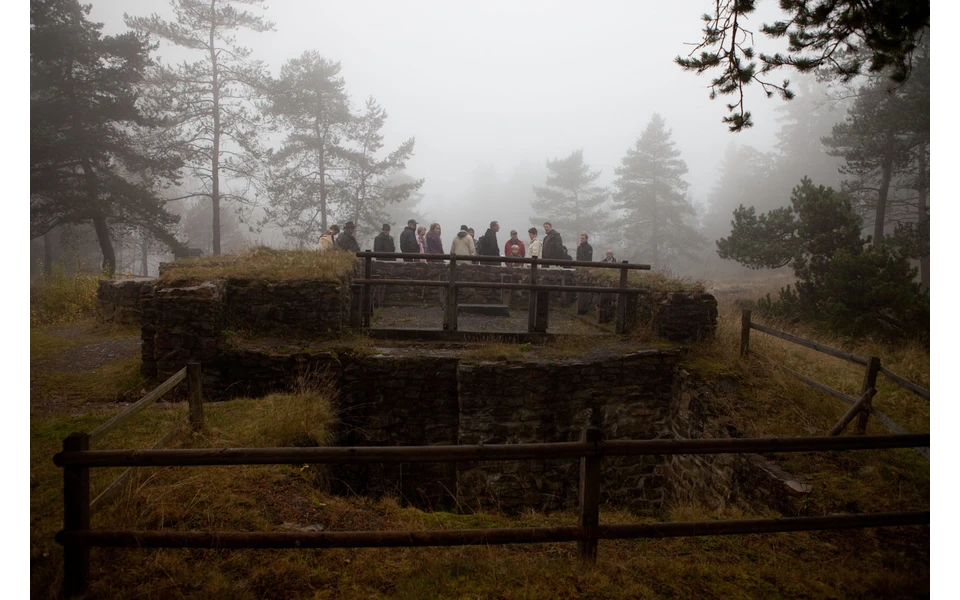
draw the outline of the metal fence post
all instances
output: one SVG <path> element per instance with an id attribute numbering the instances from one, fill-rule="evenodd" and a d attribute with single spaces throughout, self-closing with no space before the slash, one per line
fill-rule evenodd
<path id="1" fill-rule="evenodd" d="M 64 533 L 79 530 L 88 530 L 90 526 L 90 501 L 89 468 L 85 466 L 64 466 Z M 64 569 L 63 592 L 65 598 L 79 597 L 87 591 L 89 576 L 89 547 L 81 545 L 64 544 Z M 85 433 L 72 433 L 63 440 L 63 452 L 84 451 L 89 450 L 89 436 Z"/>

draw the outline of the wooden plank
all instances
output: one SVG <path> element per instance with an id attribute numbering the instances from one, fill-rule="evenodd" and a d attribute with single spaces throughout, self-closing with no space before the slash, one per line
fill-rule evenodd
<path id="1" fill-rule="evenodd" d="M 853 406 L 858 399 L 854 398 L 798 373 L 770 359 L 754 351 L 750 354 L 759 357 L 767 361 L 777 368 L 789 374 L 815 388 L 825 392 Z M 901 435 L 906 435 L 907 431 L 894 422 L 874 407 L 870 406 L 870 415 L 875 418 L 896 434 Z M 914 447 L 922 455 L 929 458 L 929 452 L 928 448 L 929 444 Z"/>
<path id="2" fill-rule="evenodd" d="M 122 491 L 124 486 L 136 468 L 137 467 L 130 467 L 123 472 L 120 477 L 113 482 L 90 503 L 90 513 L 94 514 L 115 500 Z M 189 421 L 188 416 L 177 423 L 166 435 L 153 445 L 152 449 L 159 449 L 167 446 Z"/>
<path id="3" fill-rule="evenodd" d="M 186 378 L 187 372 L 186 366 L 184 367 L 145 396 L 112 419 L 97 428 L 89 434 L 90 442 L 92 444 L 102 438 L 105 434 L 124 423 L 151 404 L 161 398 L 175 387 Z"/>
<path id="4" fill-rule="evenodd" d="M 930 395 L 929 391 L 893 373 L 881 365 L 880 372 L 882 373 L 887 377 L 902 387 L 911 391 L 929 401 L 930 399 Z"/>
<path id="5" fill-rule="evenodd" d="M 651 270 L 650 264 L 622 263 L 609 263 L 554 259 L 536 259 L 541 266 L 579 267 L 598 268 L 624 268 L 634 270 Z M 532 264 L 534 258 L 520 257 L 474 255 L 469 257 L 469 260 L 482 263 L 486 262 L 501 263 Z M 411 253 L 365 252 L 356 252 L 357 257 L 364 258 L 385 258 L 392 259 L 401 258 L 411 260 Z M 432 254 L 429 259 L 434 261 L 439 260 L 464 259 L 464 255 Z M 425 255 L 414 255 L 419 259 Z"/>
<path id="6" fill-rule="evenodd" d="M 776 368 L 802 381 L 808 385 L 837 398 L 851 405 L 856 403 L 857 399 L 799 373 L 753 350 L 750 355 L 756 356 L 766 361 Z"/>
<path id="7" fill-rule="evenodd" d="M 585 533 L 579 526 L 555 526 L 557 527 L 394 531 L 290 532 L 230 532 L 91 530 L 57 533 L 57 542 L 69 547 L 80 544 L 97 547 L 158 548 L 205 548 L 228 549 L 257 548 L 364 548 L 487 545 L 571 542 L 583 539 Z M 689 537 L 882 527 L 891 526 L 921 526 L 930 524 L 930 511 L 904 511 L 897 512 L 763 519 L 713 520 L 664 523 L 612 524 L 597 526 L 597 539 L 616 539 Z"/>
<path id="8" fill-rule="evenodd" d="M 599 524 L 601 457 L 598 452 L 595 456 L 585 456 L 580 459 L 579 488 L 579 525 L 583 532 L 583 536 L 578 545 L 580 559 L 590 562 L 596 562 L 598 544 L 596 536 L 596 529 Z M 591 426 L 584 429 L 582 436 L 582 441 L 599 447 L 599 443 L 602 439 L 602 430 L 598 427 Z"/>
<path id="9" fill-rule="evenodd" d="M 742 310 L 741 319 L 741 332 L 740 357 L 746 357 L 749 353 L 749 343 L 751 324 L 751 310 Z"/>
<path id="10" fill-rule="evenodd" d="M 534 333 L 538 330 L 536 328 L 537 302 L 537 295 L 531 291 L 528 295 L 528 333 Z M 536 256 L 531 258 L 530 279 L 530 284 L 536 287 L 538 276 L 538 264 L 539 260 Z"/>
<path id="11" fill-rule="evenodd" d="M 799 345 L 839 358 L 865 366 L 867 365 L 867 359 L 795 336 L 766 327 L 755 323 L 751 323 L 751 328 Z"/>
<path id="12" fill-rule="evenodd" d="M 446 287 L 450 284 L 446 281 L 434 280 L 391 279 L 382 279 L 363 278 L 359 279 L 354 279 L 352 283 L 365 286 L 368 285 L 382 285 L 386 286 L 390 285 L 409 286 L 432 287 Z"/>
<path id="13" fill-rule="evenodd" d="M 865 372 L 864 379 L 861 390 L 861 394 L 865 394 L 868 390 L 875 389 L 877 376 L 880 368 L 880 359 L 877 357 L 871 357 L 868 362 Z M 873 395 L 870 395 L 864 404 L 864 409 L 859 412 L 856 434 L 860 435 L 865 435 L 872 404 Z"/>
<path id="14" fill-rule="evenodd" d="M 542 284 L 537 285 L 521 283 L 477 282 L 459 282 L 457 287 L 472 288 L 500 288 L 507 289 L 570 292 L 611 293 L 644 294 L 650 293 L 650 290 L 642 288 L 629 288 L 622 290 L 615 287 L 579 286 L 573 286 Z"/>
<path id="15" fill-rule="evenodd" d="M 871 399 L 876 392 L 874 388 L 865 392 L 840 420 L 826 435 L 835 436 L 840 434 L 843 430 L 859 413 L 867 402 Z"/>
<path id="16" fill-rule="evenodd" d="M 620 334 L 626 333 L 626 301 L 627 277 L 628 273 L 626 269 L 621 269 L 620 273 L 618 298 L 615 327 L 615 333 Z"/>
<path id="17" fill-rule="evenodd" d="M 64 532 L 90 529 L 90 501 L 89 468 L 83 465 L 67 466 L 63 471 L 64 481 L 63 489 L 64 509 Z M 84 545 L 75 545 L 64 548 L 64 560 L 63 564 L 64 574 L 62 589 L 64 598 L 80 597 L 86 592 L 89 579 L 89 547 Z M 83 452 L 89 449 L 90 439 L 86 433 L 73 433 L 63 440 L 63 452 Z"/>
<path id="18" fill-rule="evenodd" d="M 584 456 L 627 456 L 693 454 L 831 451 L 929 446 L 930 434 L 905 434 L 901 435 L 834 437 L 679 439 L 637 440 L 607 440 L 594 444 L 571 442 L 516 444 L 358 447 L 181 449 L 163 450 L 92 450 L 84 452 L 60 452 L 53 457 L 57 466 L 84 465 L 91 467 L 232 465 L 244 464 L 349 464 L 415 462 L 463 462 L 544 459 L 578 459 Z"/>

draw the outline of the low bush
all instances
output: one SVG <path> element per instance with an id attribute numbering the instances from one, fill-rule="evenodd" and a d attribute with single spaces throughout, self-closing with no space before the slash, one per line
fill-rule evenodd
<path id="1" fill-rule="evenodd" d="M 56 266 L 51 274 L 33 281 L 30 287 L 30 310 L 31 326 L 60 324 L 78 321 L 93 315 L 96 309 L 97 291 L 99 276 L 82 274 L 70 275 L 60 266 Z"/>

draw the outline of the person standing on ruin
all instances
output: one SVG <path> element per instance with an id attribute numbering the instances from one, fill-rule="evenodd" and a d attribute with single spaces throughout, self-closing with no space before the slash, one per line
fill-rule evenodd
<path id="1" fill-rule="evenodd" d="M 561 235 L 552 226 L 551 222 L 546 222 L 543 224 L 546 235 L 543 241 L 543 254 L 542 258 L 547 259 L 563 259 L 567 256 L 563 249 L 564 247 Z"/>
<path id="2" fill-rule="evenodd" d="M 344 226 L 344 230 L 337 239 L 337 244 L 340 249 L 350 252 L 360 252 L 361 250 L 358 242 L 355 237 L 356 226 L 352 221 L 348 221 Z"/>
<path id="3" fill-rule="evenodd" d="M 522 247 L 518 245 L 509 246 L 509 252 L 504 256 L 508 256 L 518 258 L 522 257 L 520 248 Z M 525 266 L 524 264 L 511 262 L 506 264 L 509 267 L 521 267 Z"/>
<path id="4" fill-rule="evenodd" d="M 400 250 L 402 253 L 419 254 L 423 251 L 418 244 L 416 230 L 418 223 L 415 219 L 409 219 L 405 228 L 400 237 Z M 415 258 L 404 258 L 405 261 L 415 261 Z"/>
<path id="5" fill-rule="evenodd" d="M 486 256 L 500 256 L 500 250 L 496 235 L 500 228 L 498 221 L 492 221 L 489 228 L 484 235 L 479 241 L 478 250 L 478 254 Z M 495 265 L 500 263 L 489 263 L 485 262 L 482 264 L 493 264 Z"/>
<path id="6" fill-rule="evenodd" d="M 530 241 L 529 245 L 530 257 L 542 258 L 542 242 L 538 238 L 538 231 L 535 227 L 531 227 L 528 231 Z"/>
<path id="7" fill-rule="evenodd" d="M 426 242 L 425 237 L 426 231 L 426 227 L 421 226 L 416 229 L 416 238 L 419 250 L 419 252 L 421 255 L 426 253 Z M 426 262 L 426 259 L 422 258 L 418 260 L 421 262 Z"/>
<path id="8" fill-rule="evenodd" d="M 394 238 L 390 234 L 391 227 L 389 223 L 384 223 L 381 232 L 374 240 L 374 244 L 373 248 L 374 252 L 388 252 L 392 253 L 397 251 L 396 250 Z M 390 261 L 395 259 L 386 259 Z"/>
<path id="9" fill-rule="evenodd" d="M 336 241 L 337 236 L 340 232 L 340 226 L 333 224 L 330 227 L 326 233 L 320 237 L 318 245 L 318 251 L 323 252 L 333 250 L 337 248 Z"/>
<path id="10" fill-rule="evenodd" d="M 504 251 L 504 256 L 513 256 L 511 248 L 515 246 L 519 246 L 519 256 L 524 257 L 526 256 L 524 243 L 518 239 L 518 232 L 515 230 L 511 230 L 510 237 L 505 244 Z"/>
<path id="11" fill-rule="evenodd" d="M 615 263 L 617 262 L 611 249 L 607 249 L 606 253 L 605 254 L 605 258 L 600 262 L 609 263 Z"/>
<path id="12" fill-rule="evenodd" d="M 580 235 L 580 242 L 576 252 L 576 261 L 592 262 L 593 258 L 593 248 L 588 242 L 588 236 L 585 232 Z"/>
<path id="13" fill-rule="evenodd" d="M 466 225 L 462 225 L 460 230 L 454 238 L 451 245 L 450 254 L 455 255 L 475 256 L 476 252 L 475 243 Z"/>
<path id="14" fill-rule="evenodd" d="M 441 236 L 441 226 L 437 223 L 430 224 L 430 229 L 425 238 L 426 246 L 424 251 L 428 254 L 444 254 Z"/>

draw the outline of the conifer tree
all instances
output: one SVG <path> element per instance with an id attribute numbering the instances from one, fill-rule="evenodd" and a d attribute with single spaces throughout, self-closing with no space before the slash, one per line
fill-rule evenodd
<path id="1" fill-rule="evenodd" d="M 546 165 L 548 170 L 545 186 L 534 186 L 535 199 L 530 204 L 536 215 L 530 220 L 535 227 L 539 227 L 545 222 L 550 222 L 554 228 L 572 242 L 578 239 L 579 233 L 586 233 L 592 238 L 598 235 L 602 238 L 606 228 L 607 216 L 601 205 L 609 198 L 609 192 L 604 188 L 595 184 L 602 171 L 591 171 L 588 165 L 584 162 L 582 149 L 578 149 L 566 157 L 547 161 Z"/>

